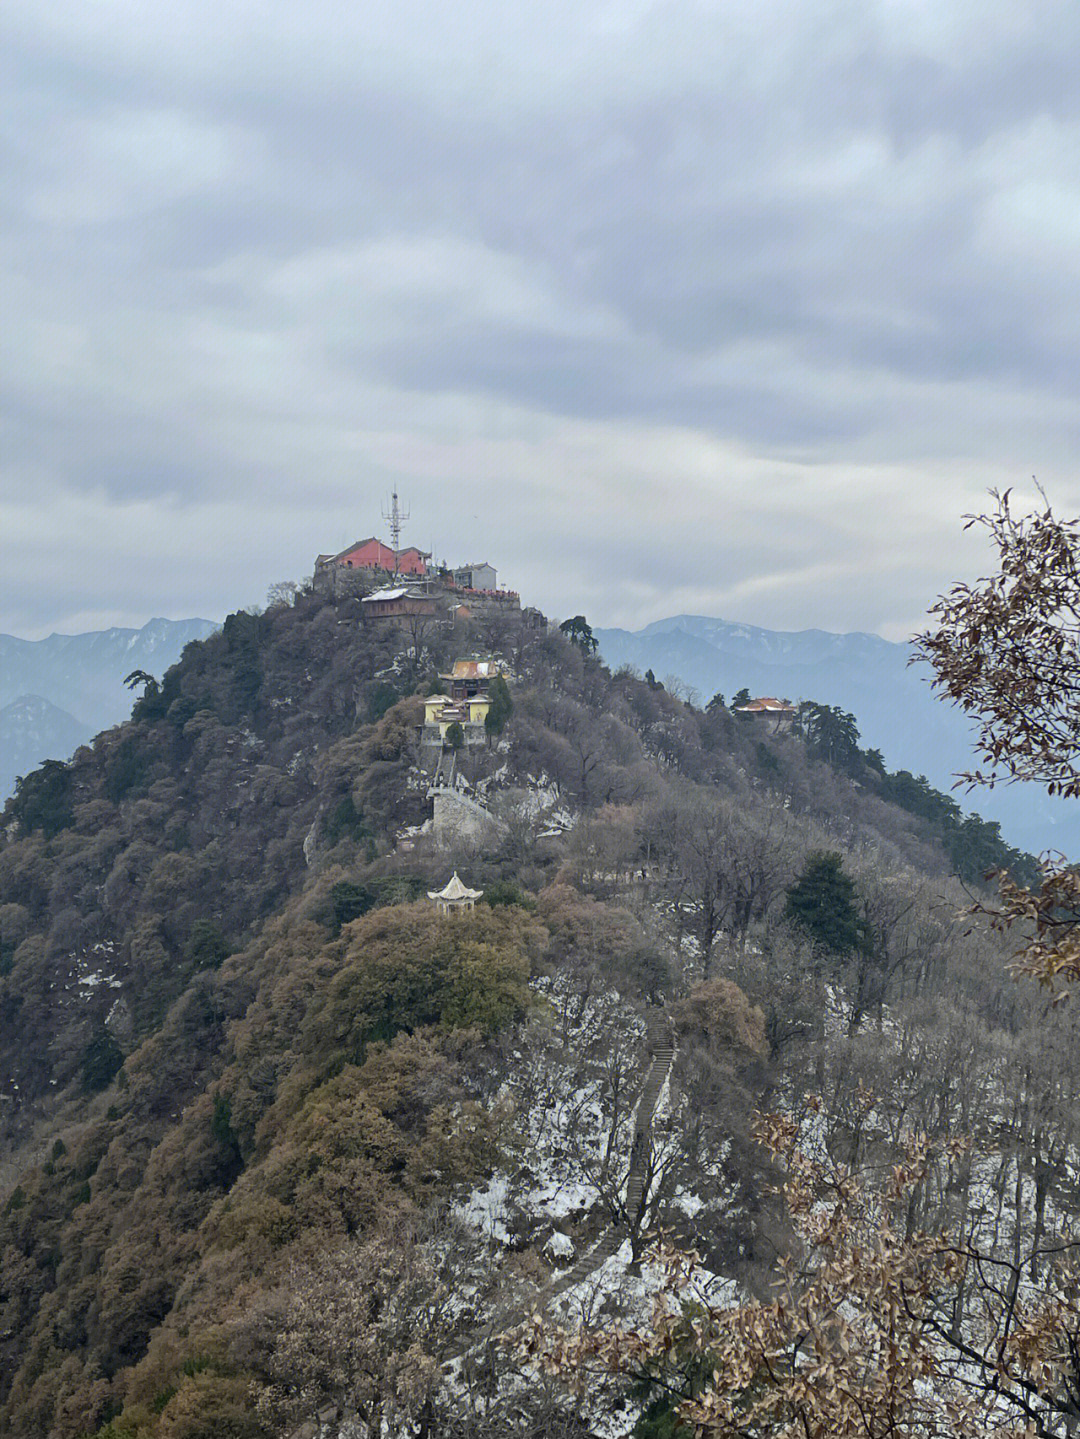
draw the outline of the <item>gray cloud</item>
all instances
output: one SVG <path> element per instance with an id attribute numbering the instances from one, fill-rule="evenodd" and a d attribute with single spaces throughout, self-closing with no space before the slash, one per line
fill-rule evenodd
<path id="1" fill-rule="evenodd" d="M 1074 5 L 846 0 L 667 0 L 344 7 L 184 0 L 154 13 L 130 0 L 100 6 L 11 0 L 0 17 L 6 72 L 0 120 L 6 184 L 0 207 L 2 465 L 0 628 L 26 632 L 160 611 L 212 613 L 259 598 L 269 580 L 306 571 L 314 553 L 377 527 L 382 491 L 395 484 L 412 497 L 417 539 L 453 554 L 485 552 L 547 609 L 633 624 L 685 607 L 785 627 L 815 623 L 901 633 L 973 552 L 957 540 L 958 519 L 987 486 L 1038 474 L 1064 508 L 1080 503 L 1073 467 L 1080 341 L 1080 14 Z"/>

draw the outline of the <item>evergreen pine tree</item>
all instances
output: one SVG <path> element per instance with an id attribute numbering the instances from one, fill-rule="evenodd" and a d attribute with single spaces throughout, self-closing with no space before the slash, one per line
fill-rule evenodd
<path id="1" fill-rule="evenodd" d="M 456 751 L 462 748 L 465 742 L 465 732 L 460 722 L 455 721 L 447 726 L 444 738 L 445 745 Z"/>
<path id="2" fill-rule="evenodd" d="M 513 709 L 513 704 L 507 683 L 501 675 L 496 675 L 492 680 L 488 690 L 490 707 L 485 718 L 485 729 L 488 736 L 493 737 L 501 733 L 510 717 Z"/>
<path id="3" fill-rule="evenodd" d="M 801 874 L 787 893 L 785 916 L 805 931 L 815 943 L 837 954 L 844 954 L 865 948 L 867 941 L 866 929 L 857 909 L 857 892 L 853 880 L 843 872 L 841 855 L 836 852 L 819 852 L 811 855 Z"/>

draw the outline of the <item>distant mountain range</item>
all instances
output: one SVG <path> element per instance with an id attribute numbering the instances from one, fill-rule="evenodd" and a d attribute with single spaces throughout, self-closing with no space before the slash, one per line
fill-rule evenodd
<path id="1" fill-rule="evenodd" d="M 92 731 L 68 713 L 38 695 L 24 695 L 0 709 L 0 804 L 14 789 L 16 777 L 27 774 L 47 758 L 66 758 L 92 737 Z"/>
<path id="2" fill-rule="evenodd" d="M 702 704 L 718 691 L 728 699 L 744 686 L 755 696 L 806 699 L 838 706 L 856 715 L 864 746 L 880 749 L 889 767 L 925 775 L 937 788 L 949 793 L 957 772 L 973 767 L 971 726 L 958 710 L 933 695 L 926 665 L 909 666 L 910 647 L 864 633 L 835 634 L 819 630 L 779 632 L 707 617 L 681 615 L 655 622 L 638 631 L 599 628 L 595 633 L 604 661 L 614 668 L 628 663 L 643 672 L 650 668 L 661 682 L 671 675 L 698 691 Z M 1050 800 L 1035 786 L 1011 786 L 954 794 L 961 805 L 999 823 L 1008 842 L 1036 853 L 1051 846 L 1074 856 L 1080 854 L 1080 803 Z"/>
<path id="3" fill-rule="evenodd" d="M 599 629 L 595 632 L 604 661 L 614 668 L 626 663 L 663 681 L 673 676 L 698 691 L 702 704 L 719 691 L 728 699 L 744 686 L 752 693 L 838 705 L 856 716 L 864 746 L 880 748 L 889 767 L 924 774 L 937 787 L 949 793 L 956 773 L 972 765 L 971 728 L 958 711 L 933 696 L 925 666 L 909 666 L 910 647 L 864 633 L 836 634 L 816 629 L 786 633 L 707 617 L 682 615 L 654 622 L 641 630 Z M 30 641 L 0 634 L 0 805 L 13 790 L 15 776 L 29 772 L 45 758 L 64 759 L 98 732 L 128 717 L 133 700 L 122 679 L 136 668 L 159 676 L 178 660 L 185 645 L 216 630 L 215 622 L 197 618 L 177 621 L 155 618 L 139 629 L 118 628 Z M 962 805 L 998 822 L 1007 841 L 1036 853 L 1050 846 L 1080 856 L 1080 803 L 1052 801 L 1032 785 L 955 794 Z"/>
<path id="4" fill-rule="evenodd" d="M 52 635 L 38 642 L 0 634 L 0 804 L 13 792 L 15 776 L 27 773 L 47 758 L 65 759 L 96 733 L 130 716 L 134 696 L 123 685 L 124 676 L 139 668 L 159 676 L 178 660 L 185 645 L 212 632 L 218 625 L 206 619 L 170 620 L 155 618 L 139 629 L 119 628 L 73 635 Z"/>

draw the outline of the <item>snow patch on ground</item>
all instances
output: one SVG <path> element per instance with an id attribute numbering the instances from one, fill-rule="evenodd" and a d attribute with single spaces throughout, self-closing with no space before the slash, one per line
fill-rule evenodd
<path id="1" fill-rule="evenodd" d="M 486 1185 L 476 1188 L 455 1208 L 456 1216 L 485 1238 L 505 1248 L 541 1244 L 544 1235 L 557 1226 L 576 1250 L 587 1248 L 610 1220 L 605 1197 L 625 1179 L 633 1136 L 633 1108 L 648 1068 L 645 1022 L 615 990 L 576 995 L 566 974 L 539 977 L 532 986 L 544 1002 L 511 1063 L 511 1076 L 500 1092 L 499 1101 L 513 1104 L 519 1118 L 521 1164 L 496 1173 Z M 623 1091 L 613 1111 L 611 1096 L 613 1050 L 620 1047 L 624 1056 Z"/>
<path id="2" fill-rule="evenodd" d="M 527 786 L 522 797 L 521 804 L 523 812 L 532 822 L 540 827 L 539 833 L 541 838 L 558 836 L 573 828 L 575 821 L 574 813 L 562 803 L 559 788 L 555 781 L 545 774 L 527 777 Z"/>
<path id="3" fill-rule="evenodd" d="M 118 990 L 123 988 L 122 982 L 114 975 L 110 962 L 118 956 L 118 947 L 114 941 L 97 941 L 86 950 L 73 953 L 69 957 L 75 972 L 75 982 L 83 1000 L 88 1000 L 94 991 L 103 987 Z"/>
<path id="4" fill-rule="evenodd" d="M 473 1190 L 465 1201 L 454 1206 L 454 1216 L 466 1224 L 487 1241 L 503 1245 L 509 1244 L 511 1236 L 506 1223 L 509 1212 L 508 1198 L 510 1185 L 509 1177 L 502 1173 L 496 1172 L 485 1186 Z"/>
<path id="5" fill-rule="evenodd" d="M 556 1229 L 549 1238 L 545 1246 L 545 1252 L 555 1261 L 565 1265 L 571 1262 L 575 1256 L 575 1247 L 571 1239 Z"/>

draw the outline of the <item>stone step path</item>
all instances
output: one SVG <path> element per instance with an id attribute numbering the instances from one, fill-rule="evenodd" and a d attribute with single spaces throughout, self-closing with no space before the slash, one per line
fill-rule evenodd
<path id="1" fill-rule="evenodd" d="M 542 1312 L 550 1307 L 566 1292 L 584 1280 L 617 1252 L 626 1237 L 626 1229 L 636 1232 L 644 1220 L 645 1195 L 644 1187 L 651 1142 L 651 1126 L 659 1098 L 670 1075 L 676 1052 L 674 1029 L 665 1014 L 649 1011 L 649 1046 L 653 1056 L 635 1111 L 634 1131 L 635 1135 L 622 1218 L 610 1222 L 599 1237 L 575 1262 L 568 1270 L 549 1283 L 536 1298 L 535 1308 Z M 461 1340 L 451 1348 L 449 1362 L 454 1362 L 482 1349 L 494 1335 L 479 1341 Z"/>
<path id="2" fill-rule="evenodd" d="M 570 1269 L 551 1282 L 538 1298 L 536 1308 L 543 1310 L 552 1304 L 569 1289 L 580 1283 L 618 1251 L 624 1237 L 619 1226 L 613 1223 L 608 1225 L 597 1241 L 578 1258 Z"/>
<path id="3" fill-rule="evenodd" d="M 452 750 L 448 751 L 443 750 L 440 755 L 434 776 L 431 783 L 430 789 L 452 788 L 456 764 L 456 753 Z"/>
<path id="4" fill-rule="evenodd" d="M 628 1222 L 635 1231 L 643 1220 L 647 1196 L 645 1190 L 652 1144 L 652 1122 L 660 1095 L 668 1079 L 674 1059 L 675 1051 L 674 1035 L 670 1024 L 666 1019 L 650 1016 L 652 1027 L 651 1037 L 654 1057 L 637 1108 L 630 1172 L 628 1176 L 625 1209 Z"/>

